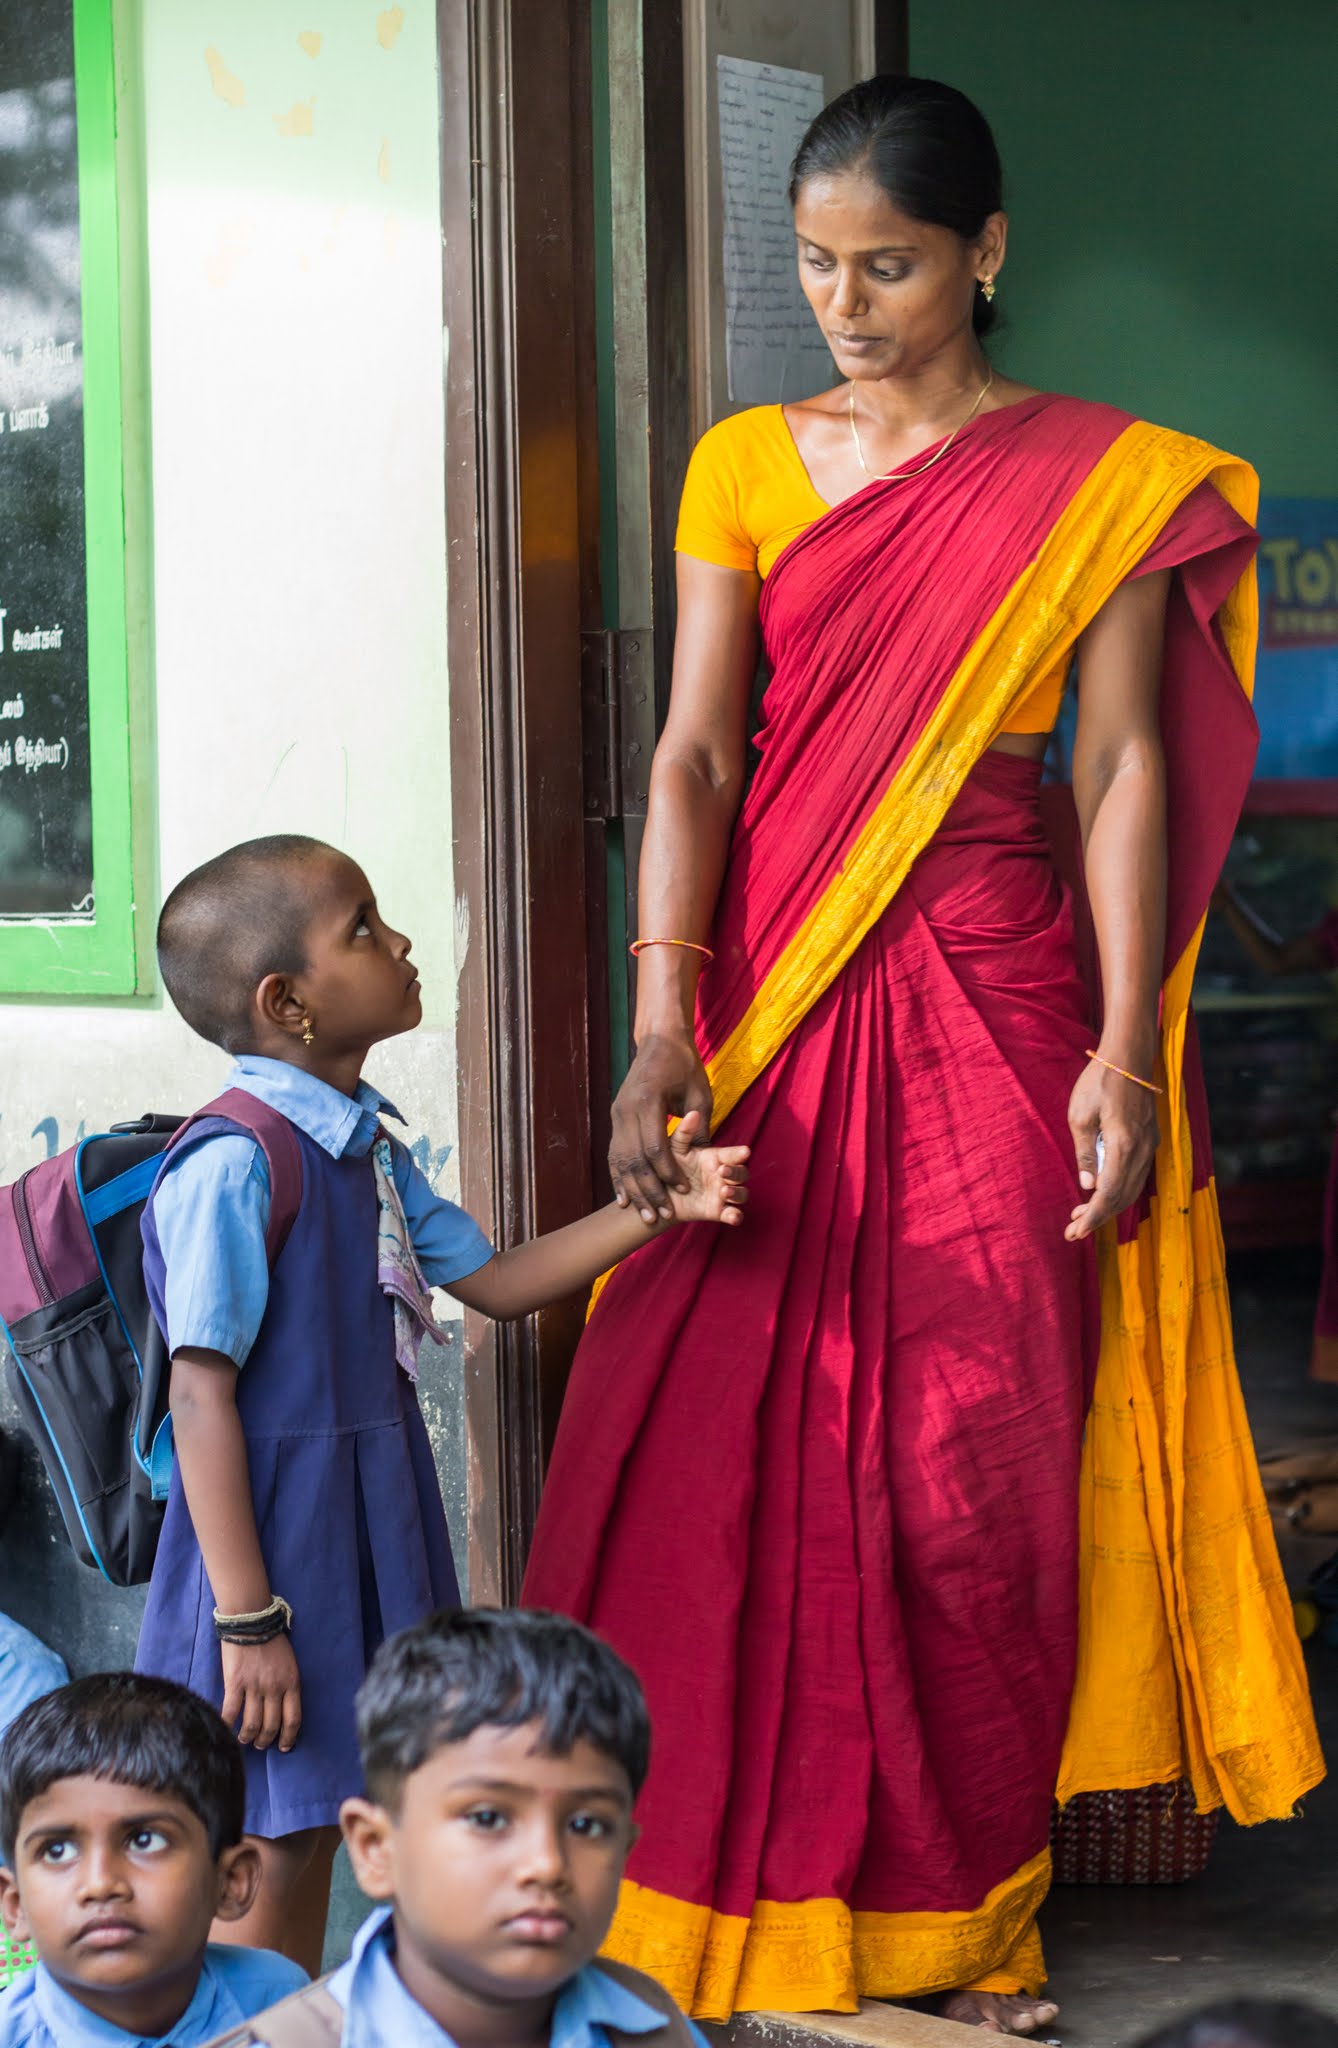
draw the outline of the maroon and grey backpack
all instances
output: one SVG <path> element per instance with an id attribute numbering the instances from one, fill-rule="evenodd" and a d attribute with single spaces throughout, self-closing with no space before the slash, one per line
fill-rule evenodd
<path id="1" fill-rule="evenodd" d="M 79 1558 L 117 1586 L 140 1583 L 150 1576 L 171 1473 L 168 1418 L 169 1360 L 144 1284 L 140 1218 L 166 1151 L 203 1118 L 225 1118 L 251 1134 L 264 1150 L 272 1192 L 265 1250 L 272 1269 L 296 1216 L 302 1194 L 301 1155 L 291 1126 L 281 1114 L 245 1091 L 233 1088 L 188 1119 L 152 1114 L 94 1136 L 30 1169 L 0 1193 L 0 1332 L 5 1340 L 6 1381 L 47 1471 L 72 1545 Z"/>

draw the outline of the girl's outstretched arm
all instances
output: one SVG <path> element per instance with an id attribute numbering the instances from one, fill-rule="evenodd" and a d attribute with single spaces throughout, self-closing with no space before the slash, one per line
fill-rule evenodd
<path id="1" fill-rule="evenodd" d="M 258 1613 L 269 1605 L 275 1592 L 290 1593 L 291 1589 L 271 1589 L 256 1527 L 246 1444 L 236 1404 L 237 1366 L 220 1352 L 184 1347 L 173 1354 L 169 1395 L 175 1448 L 189 1512 L 217 1609 L 228 1614 Z M 263 1750 L 276 1742 L 282 1752 L 294 1747 L 302 1721 L 298 1665 L 287 1635 L 260 1645 L 220 1644 L 224 1679 L 223 1720 L 236 1728 L 239 1741 Z"/>
<path id="2" fill-rule="evenodd" d="M 666 1221 L 648 1207 L 620 1207 L 616 1201 L 568 1226 L 494 1256 L 483 1266 L 446 1289 L 464 1304 L 498 1320 L 508 1320 L 587 1289 L 596 1278 L 640 1246 L 680 1222 L 699 1221 L 738 1226 L 747 1200 L 747 1146 L 694 1148 L 700 1121 L 699 1112 L 691 1111 L 679 1124 L 668 1141 L 683 1184 L 669 1193 L 674 1215 Z"/>

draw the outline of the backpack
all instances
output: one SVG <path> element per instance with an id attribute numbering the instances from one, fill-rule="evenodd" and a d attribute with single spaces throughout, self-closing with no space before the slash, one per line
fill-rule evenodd
<path id="1" fill-rule="evenodd" d="M 167 1152 L 204 1118 L 225 1118 L 257 1139 L 268 1163 L 271 1197 L 265 1252 L 272 1271 L 303 1198 L 301 1154 L 288 1119 L 244 1090 L 231 1089 L 187 1119 L 155 1114 L 117 1125 L 33 1167 L 0 1193 L 0 1323 L 7 1385 L 46 1468 L 69 1539 L 78 1557 L 114 1585 L 139 1584 L 150 1577 L 171 1474 L 168 1404 L 170 1363 L 144 1281 L 140 1218 Z"/>
<path id="2" fill-rule="evenodd" d="M 341 2048 L 345 2010 L 328 1988 L 328 1975 L 298 1990 L 243 2024 L 215 2037 L 206 2048 Z M 701 2048 L 688 2021 L 671 1996 L 654 1980 L 643 1973 L 600 1956 L 594 1966 L 663 2014 L 664 2026 L 647 2033 L 630 2034 L 611 2026 L 604 2027 L 611 2048 Z"/>

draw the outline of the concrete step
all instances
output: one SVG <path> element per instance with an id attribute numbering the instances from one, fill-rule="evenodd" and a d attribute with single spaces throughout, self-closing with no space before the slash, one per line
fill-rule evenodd
<path id="1" fill-rule="evenodd" d="M 708 2039 L 724 2048 L 857 2048 L 929 2048 L 963 2048 L 965 2034 L 961 2024 L 902 2007 L 877 2001 L 863 2001 L 854 2014 L 761 2012 L 739 2013 L 723 2025 L 706 2024 L 702 2028 Z"/>

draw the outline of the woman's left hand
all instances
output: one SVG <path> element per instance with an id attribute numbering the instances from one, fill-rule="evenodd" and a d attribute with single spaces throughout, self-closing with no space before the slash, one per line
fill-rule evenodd
<path id="1" fill-rule="evenodd" d="M 1069 1104 L 1069 1123 L 1075 1149 L 1080 1187 L 1091 1192 L 1073 1211 L 1064 1235 L 1069 1242 L 1082 1241 L 1136 1200 L 1143 1193 L 1158 1140 L 1156 1097 L 1152 1091 L 1091 1059 L 1075 1086 Z M 1098 1174 L 1096 1142 L 1099 1133 L 1105 1157 Z"/>

